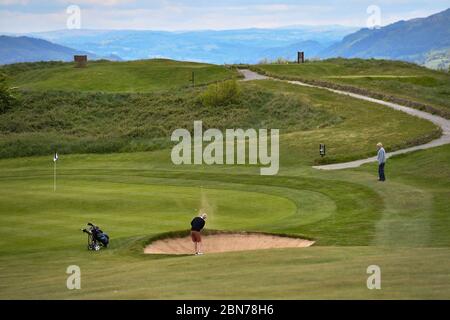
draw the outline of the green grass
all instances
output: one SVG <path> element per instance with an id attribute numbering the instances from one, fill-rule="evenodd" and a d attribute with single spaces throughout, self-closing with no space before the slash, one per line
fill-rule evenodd
<path id="1" fill-rule="evenodd" d="M 316 181 L 312 178 L 296 179 L 285 176 L 275 177 L 264 177 L 248 173 L 256 170 L 242 168 L 239 175 L 229 174 L 203 169 L 207 172 L 193 172 L 187 167 L 183 172 L 163 158 L 154 158 L 149 153 L 134 153 L 112 156 L 65 156 L 59 165 L 59 185 L 57 193 L 52 193 L 52 167 L 47 158 L 40 157 L 32 164 L 26 165 L 27 158 L 19 160 L 22 164 L 17 172 L 5 170 L 13 175 L 0 176 L 0 181 L 11 190 L 4 195 L 2 201 L 5 211 L 14 210 L 23 195 L 19 195 L 17 191 L 27 185 L 34 187 L 26 197 L 33 203 L 43 201 L 36 207 L 41 207 L 44 213 L 59 204 L 65 207 L 73 200 L 78 203 L 68 215 L 81 216 L 79 223 L 93 214 L 100 211 L 99 216 L 91 217 L 104 220 L 105 216 L 118 217 L 126 207 L 127 215 L 121 216 L 117 223 L 117 228 L 121 228 L 121 221 L 132 220 L 130 209 L 136 207 L 136 214 L 141 217 L 149 214 L 152 218 L 148 223 L 154 224 L 153 219 L 164 221 L 171 228 L 162 230 L 157 223 L 155 230 L 163 232 L 177 230 L 183 225 L 183 214 L 175 210 L 177 206 L 184 209 L 186 222 L 202 206 L 210 209 L 209 227 L 216 229 L 235 229 L 244 230 L 301 234 L 311 237 L 315 230 L 322 230 L 323 236 L 318 242 L 324 244 L 351 244 L 366 245 L 370 243 L 372 229 L 350 224 L 341 223 L 335 217 L 352 218 L 354 222 L 363 225 L 369 216 L 376 220 L 378 206 L 373 200 L 378 198 L 372 191 L 350 183 L 336 183 L 330 185 L 323 181 Z M 260 198 L 253 199 L 250 195 L 239 198 L 239 193 L 226 192 L 225 190 L 244 190 L 265 194 Z M 355 231 L 353 240 L 341 239 L 335 233 L 336 228 Z M 39 211 L 32 206 L 24 211 L 25 218 L 32 215 L 40 216 Z M 193 187 L 191 196 L 183 188 L 176 192 L 170 188 L 171 185 Z M 173 223 L 164 220 L 165 212 L 162 208 L 173 211 Z M 159 169 L 144 166 L 160 161 L 167 166 Z M 279 203 L 269 195 L 287 198 L 289 203 Z M 20 179 L 17 188 L 11 185 L 12 179 Z M 326 226 L 322 224 L 321 219 L 328 219 L 330 223 Z M 348 195 L 336 197 L 345 189 Z M 34 182 L 30 181 L 29 172 L 33 172 Z M 14 162 L 6 161 L 2 161 L 6 167 Z M 222 212 L 220 216 L 215 217 L 215 210 Z M 362 221 L 361 212 L 368 213 Z M 210 189 L 220 189 L 216 195 Z M 135 231 L 131 234 L 125 234 L 116 236 L 132 236 Z M 192 202 L 187 202 L 185 198 L 193 198 Z M 138 199 L 134 200 L 133 194 L 139 195 Z M 233 216 L 229 221 L 225 218 L 229 215 Z M 159 192 L 155 192 L 159 187 L 163 189 Z M 110 197 L 118 200 L 110 202 Z M 113 221 L 104 221 L 111 225 Z M 112 158 L 111 165 L 107 158 Z M 42 197 L 47 193 L 49 198 Z M 274 222 L 270 215 L 276 218 Z"/>
<path id="2" fill-rule="evenodd" d="M 361 299 L 448 299 L 450 295 L 449 271 L 450 255 L 450 145 L 390 158 L 386 166 L 387 182 L 377 182 L 376 164 L 340 171 L 321 171 L 310 168 L 313 163 L 343 161 L 374 155 L 376 142 L 381 141 L 391 150 L 427 141 L 441 133 L 433 124 L 385 107 L 320 90 L 272 81 L 241 83 L 240 101 L 222 107 L 204 106 L 198 98 L 205 88 L 189 89 L 179 83 L 176 91 L 168 87 L 138 93 L 59 92 L 42 90 L 22 91 L 22 105 L 0 116 L 0 141 L 2 156 L 11 157 L 0 161 L 0 299 L 298 299 L 302 298 Z M 230 166 L 176 166 L 171 163 L 167 136 L 174 127 L 191 128 L 193 121 L 201 119 L 207 127 L 277 127 L 281 129 L 280 170 L 277 176 L 260 176 L 257 166 L 242 165 Z M 310 248 L 254 251 L 174 257 L 145 255 L 142 248 L 146 242 L 167 232 L 186 232 L 192 218 L 201 207 L 208 212 L 207 229 L 278 233 L 314 239 L 317 243 Z M 111 247 L 99 252 L 88 252 L 85 236 L 79 229 L 89 221 L 99 224 L 111 237 Z M 67 68 L 62 62 L 12 65 L 18 76 Z M 68 290 L 65 285 L 68 265 L 80 265 L 82 290 Z M 373 264 L 381 266 L 382 290 L 368 290 L 366 268 Z M 55 147 L 61 152 L 57 166 L 57 191 L 53 192 L 53 169 L 52 152 Z M 318 155 L 318 143 L 327 143 L 327 156 L 322 160 Z M 348 75 L 354 80 L 356 66 Z M 335 70 L 333 77 L 347 75 Z M 16 157 L 37 154 L 46 156 Z M 130 91 L 143 89 L 137 85 Z"/>
<path id="3" fill-rule="evenodd" d="M 281 147 L 286 156 L 282 160 L 284 164 L 314 163 L 318 164 L 349 161 L 370 156 L 374 154 L 374 146 L 378 141 L 382 141 L 387 150 L 391 151 L 426 142 L 440 136 L 440 130 L 431 123 L 382 106 L 334 94 L 325 90 L 298 86 L 274 81 L 265 80 L 258 82 L 255 86 L 261 87 L 265 90 L 278 92 L 298 97 L 303 103 L 337 116 L 341 121 L 325 127 L 318 127 L 310 130 L 291 132 L 281 138 Z M 327 147 L 327 157 L 321 158 L 318 154 L 318 147 L 320 143 L 325 143 Z"/>
<path id="4" fill-rule="evenodd" d="M 179 229 L 186 229 L 186 224 L 201 207 L 208 206 L 211 220 L 207 222 L 212 229 L 216 225 L 224 229 L 233 229 L 233 224 L 244 230 L 249 230 L 262 223 L 270 225 L 279 220 L 293 215 L 296 211 L 295 203 L 279 196 L 239 190 L 227 190 L 210 188 L 202 189 L 198 186 L 189 186 L 152 185 L 139 183 L 136 178 L 128 182 L 99 181 L 91 178 L 85 179 L 64 178 L 62 173 L 57 193 L 48 193 L 48 181 L 39 177 L 33 179 L 19 180 L 14 183 L 2 181 L 2 210 L 16 212 L 13 216 L 3 218 L 2 224 L 6 227 L 2 231 L 1 254 L 21 253 L 14 248 L 21 247 L 24 253 L 44 246 L 52 250 L 71 243 L 75 243 L 85 235 L 73 231 L 74 226 L 82 227 L 88 221 L 101 221 L 108 226 L 108 232 L 116 238 L 145 235 Z M 52 229 L 58 230 L 55 235 L 49 238 L 42 236 Z M 27 198 L 27 205 L 21 203 L 18 190 L 25 190 L 20 195 Z M 239 210 L 243 211 L 240 221 L 236 223 L 235 215 Z M 18 233 L 10 227 L 13 223 L 23 231 Z M 61 226 L 61 221 L 65 221 L 66 227 Z M 215 216 L 215 211 L 221 213 Z"/>
<path id="5" fill-rule="evenodd" d="M 444 173 L 449 171 L 450 146 L 445 146 L 388 160 L 388 180 L 385 184 L 376 182 L 375 167 L 371 165 L 358 169 L 333 172 L 324 172 L 297 166 L 284 168 L 284 174 L 276 177 L 253 176 L 251 168 L 230 167 L 225 172 L 220 168 L 178 168 L 167 164 L 160 152 L 106 155 L 82 155 L 66 156 L 60 159 L 57 192 L 52 192 L 52 163 L 45 157 L 1 160 L 0 182 L 2 189 L 0 212 L 0 231 L 2 235 L 0 297 L 5 298 L 241 298 L 448 298 L 450 293 L 447 264 L 450 254 L 448 178 Z M 210 216 L 207 227 L 213 229 L 259 231 L 303 235 L 317 240 L 317 245 L 307 249 L 270 250 L 240 253 L 214 254 L 201 257 L 158 258 L 141 254 L 143 241 L 162 232 L 184 230 L 199 207 L 206 207 Z M 111 248 L 99 253 L 87 252 L 84 235 L 77 229 L 90 220 L 101 225 L 112 237 Z M 82 290 L 74 292 L 65 288 L 65 268 L 72 263 L 82 268 Z M 374 292 L 365 287 L 366 269 L 371 263 L 382 267 L 382 291 Z M 198 271 L 202 270 L 203 280 L 195 290 L 190 289 Z M 420 167 L 420 174 L 413 174 Z"/>
<path id="6" fill-rule="evenodd" d="M 392 234 L 409 233 L 412 240 L 416 241 L 418 247 L 425 242 L 420 238 L 427 238 L 425 241 L 433 245 L 441 245 L 450 246 L 450 240 L 446 237 L 442 237 L 443 233 L 449 230 L 450 223 L 449 206 L 448 201 L 450 198 L 450 182 L 448 178 L 450 175 L 450 167 L 448 164 L 450 157 L 450 146 L 445 146 L 411 154 L 398 156 L 389 166 L 389 174 L 396 180 L 404 184 L 410 185 L 410 191 L 406 194 L 400 194 L 398 201 L 405 201 L 400 206 L 408 206 L 411 211 L 407 214 L 399 214 L 398 209 L 393 207 L 392 214 L 386 215 L 385 224 L 387 230 L 391 230 Z M 396 202 L 391 204 L 399 206 Z M 365 166 L 362 170 L 368 170 Z"/>
<path id="7" fill-rule="evenodd" d="M 311 61 L 301 65 L 295 64 L 282 65 L 272 64 L 255 66 L 255 68 L 274 76 L 295 79 L 335 84 L 360 89 L 365 93 L 373 93 L 374 96 L 400 103 L 413 102 L 411 106 L 430 111 L 449 118 L 450 114 L 450 76 L 447 72 L 431 70 L 417 65 L 398 61 L 350 59 L 330 59 L 322 61 Z"/>
<path id="8" fill-rule="evenodd" d="M 23 90 L 50 90 L 104 92 L 149 92 L 176 88 L 182 86 L 191 86 L 192 72 L 194 72 L 195 84 L 200 85 L 238 76 L 236 72 L 221 66 L 189 62 L 180 62 L 162 59 L 154 59 L 150 60 L 144 60 L 124 62 L 96 61 L 89 62 L 87 68 L 74 68 L 74 63 L 57 63 L 41 64 L 37 63 L 35 67 L 23 64 L 7 66 L 0 68 L 12 77 L 11 85 Z"/>
<path id="9" fill-rule="evenodd" d="M 371 299 L 449 299 L 448 275 L 449 250 L 440 248 L 414 249 L 389 249 L 369 247 L 317 247 L 299 250 L 287 249 L 250 252 L 206 255 L 200 259 L 196 257 L 185 257 L 162 259 L 146 259 L 120 255 L 116 252 L 96 254 L 84 251 L 76 254 L 63 251 L 52 252 L 53 262 L 43 256 L 31 255 L 14 261 L 2 260 L 8 264 L 8 273 L 1 274 L 0 297 L 5 298 L 76 299 L 238 299 Z M 366 268 L 371 264 L 378 264 L 382 271 L 382 290 L 368 290 L 366 286 Z M 69 264 L 79 265 L 82 273 L 81 290 L 67 290 L 65 286 L 67 275 L 65 271 Z"/>
<path id="10" fill-rule="evenodd" d="M 389 151 L 426 142 L 440 135 L 440 130 L 431 123 L 379 105 L 331 93 L 320 89 L 306 88 L 273 81 L 261 81 L 256 83 L 240 84 L 241 90 L 238 101 L 222 106 L 203 105 L 200 98 L 204 89 L 180 89 L 176 92 L 162 92 L 127 94 L 46 92 L 28 92 L 23 94 L 20 105 L 0 116 L 0 157 L 8 157 L 50 154 L 56 150 L 63 154 L 74 153 L 88 153 L 129 152 L 159 150 L 169 147 L 171 143 L 169 139 L 172 131 L 177 128 L 187 128 L 191 130 L 195 120 L 202 120 L 206 128 L 277 128 L 281 130 L 281 148 L 289 150 L 287 157 L 281 160 L 287 163 L 320 163 L 350 160 L 371 155 L 375 144 L 382 140 Z M 321 142 L 328 145 L 328 155 L 323 160 L 318 157 L 317 147 Z"/>

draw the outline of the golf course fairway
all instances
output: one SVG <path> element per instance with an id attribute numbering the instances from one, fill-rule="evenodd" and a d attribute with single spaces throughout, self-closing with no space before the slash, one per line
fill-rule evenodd
<path id="1" fill-rule="evenodd" d="M 0 283 L 0 299 L 422 299 L 449 299 L 450 292 L 450 144 L 387 158 L 385 183 L 377 181 L 377 164 L 369 163 L 357 168 L 325 171 L 313 169 L 313 165 L 350 161 L 376 155 L 376 143 L 382 141 L 388 152 L 428 142 L 440 136 L 442 130 L 432 123 L 383 106 L 315 88 L 302 87 L 275 80 L 240 81 L 227 80 L 238 75 L 234 68 L 162 60 L 93 64 L 91 71 L 115 73 L 116 65 L 130 73 L 126 87 L 116 82 L 107 87 L 94 77 L 72 77 L 70 67 L 32 64 L 24 71 L 9 73 L 15 84 L 22 86 L 23 103 L 0 115 Z M 170 133 L 179 127 L 191 131 L 194 120 L 203 120 L 207 128 L 278 128 L 280 132 L 280 169 L 276 175 L 260 175 L 260 164 L 220 165 L 176 165 L 172 163 Z M 204 255 L 145 254 L 144 249 L 149 243 L 167 237 L 186 237 L 191 221 L 201 210 L 208 213 L 205 231 L 262 233 L 293 237 L 315 241 L 312 246 L 210 253 L 205 250 Z M 87 251 L 86 235 L 80 230 L 89 222 L 99 225 L 111 238 L 110 246 L 99 251 Z M 197 87 L 190 88 L 185 66 L 211 69 Z M 79 266 L 81 273 L 81 290 L 69 290 L 66 285 L 68 266 Z M 381 290 L 368 290 L 368 267 L 381 267 Z M 143 65 L 168 81 L 156 82 L 146 87 L 140 74 Z M 230 103 L 223 102 L 211 93 L 228 88 L 233 95 Z M 435 99 L 426 101 L 443 111 L 448 107 Z M 285 71 L 289 66 L 281 68 L 258 66 L 274 73 Z M 320 157 L 319 143 L 326 143 L 327 155 Z M 329 73 L 326 77 L 350 75 L 338 67 L 336 74 Z M 56 82 L 73 91 L 53 89 Z M 59 159 L 53 162 L 54 151 L 58 151 Z M 34 77 L 40 72 L 45 73 L 45 78 Z M 61 68 L 62 73 L 54 72 L 51 68 Z"/>

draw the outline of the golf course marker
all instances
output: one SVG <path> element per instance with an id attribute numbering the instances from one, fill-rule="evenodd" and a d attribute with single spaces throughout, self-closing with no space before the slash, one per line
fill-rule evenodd
<path id="1" fill-rule="evenodd" d="M 54 176 L 53 183 L 54 181 L 53 185 L 54 193 L 56 190 L 56 164 L 59 158 L 58 154 L 57 153 L 56 151 L 53 158 L 54 166 Z"/>

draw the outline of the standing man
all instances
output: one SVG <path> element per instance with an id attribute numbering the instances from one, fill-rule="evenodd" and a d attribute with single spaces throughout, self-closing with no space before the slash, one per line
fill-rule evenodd
<path id="1" fill-rule="evenodd" d="M 202 239 L 201 238 L 201 233 L 200 233 L 203 228 L 205 224 L 205 220 L 207 219 L 207 213 L 203 213 L 199 216 L 194 218 L 191 222 L 191 238 L 194 243 L 195 250 L 195 254 L 197 255 L 201 255 L 203 254 L 201 250 L 202 249 L 201 244 Z"/>
<path id="2" fill-rule="evenodd" d="M 380 141 L 377 145 L 378 150 L 377 159 L 379 166 L 378 171 L 379 177 L 378 181 L 385 181 L 385 175 L 384 170 L 386 159 L 386 153 L 381 142 Z"/>

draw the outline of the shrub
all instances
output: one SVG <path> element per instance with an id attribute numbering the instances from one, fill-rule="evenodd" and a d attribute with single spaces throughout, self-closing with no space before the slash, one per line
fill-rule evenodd
<path id="1" fill-rule="evenodd" d="M 209 85 L 205 91 L 201 93 L 200 98 L 203 105 L 207 107 L 213 107 L 230 105 L 239 101 L 240 93 L 240 89 L 238 84 L 236 80 L 229 80 Z"/>
<path id="2" fill-rule="evenodd" d="M 261 65 L 268 64 L 287 64 L 291 63 L 291 61 L 283 57 L 279 57 L 274 60 L 271 60 L 267 58 L 265 58 L 259 61 L 258 64 L 263 64 Z"/>
<path id="3" fill-rule="evenodd" d="M 10 88 L 8 86 L 6 80 L 6 76 L 2 73 L 0 73 L 0 114 L 2 114 L 6 112 L 11 109 L 14 104 L 16 103 L 16 99 L 12 93 Z"/>
<path id="4" fill-rule="evenodd" d="M 288 61 L 287 59 L 282 57 L 278 57 L 275 62 L 275 64 L 287 64 L 289 63 L 289 59 Z"/>

